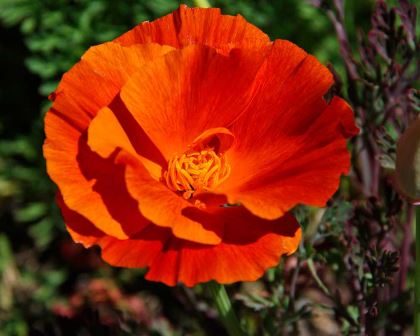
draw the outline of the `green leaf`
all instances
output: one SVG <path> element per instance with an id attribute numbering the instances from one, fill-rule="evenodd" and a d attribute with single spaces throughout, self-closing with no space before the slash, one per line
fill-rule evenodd
<path id="1" fill-rule="evenodd" d="M 48 209 L 46 204 L 44 203 L 30 203 L 25 207 L 20 209 L 15 212 L 15 217 L 17 221 L 21 222 L 25 222 L 32 221 L 38 219 L 46 214 L 47 210 Z"/>

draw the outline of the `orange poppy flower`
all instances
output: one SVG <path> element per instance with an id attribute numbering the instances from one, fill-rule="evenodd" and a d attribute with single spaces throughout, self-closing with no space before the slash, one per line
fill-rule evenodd
<path id="1" fill-rule="evenodd" d="M 357 133 L 351 109 L 342 99 L 335 96 L 329 104 L 322 98 L 334 82 L 331 73 L 314 58 L 290 42 L 283 40 L 270 41 L 265 34 L 239 16 L 221 15 L 219 9 L 191 9 L 182 5 L 177 11 L 155 21 L 143 23 L 113 41 L 90 48 L 76 65 L 64 75 L 56 91 L 50 96 L 54 103 L 45 118 L 46 139 L 44 149 L 48 173 L 61 190 L 58 200 L 68 229 L 74 240 L 88 247 L 96 243 L 101 247 L 103 259 L 112 265 L 126 267 L 148 267 L 147 279 L 173 285 L 180 281 L 188 286 L 212 280 L 224 283 L 256 280 L 268 268 L 276 265 L 281 255 L 294 253 L 302 236 L 299 226 L 289 210 L 299 203 L 323 206 L 338 187 L 340 176 L 349 170 L 349 156 L 345 139 Z"/>

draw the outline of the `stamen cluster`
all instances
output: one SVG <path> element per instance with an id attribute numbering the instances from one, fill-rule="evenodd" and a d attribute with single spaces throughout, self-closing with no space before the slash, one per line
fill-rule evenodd
<path id="1" fill-rule="evenodd" d="M 178 192 L 182 192 L 183 197 L 187 199 L 191 198 L 194 192 L 201 191 L 208 191 L 219 185 L 228 178 L 231 168 L 227 162 L 223 154 L 217 154 L 211 147 L 200 151 L 193 151 L 184 153 L 181 155 L 176 155 L 168 162 L 168 170 L 164 172 L 163 178 L 169 188 L 174 191 Z"/>

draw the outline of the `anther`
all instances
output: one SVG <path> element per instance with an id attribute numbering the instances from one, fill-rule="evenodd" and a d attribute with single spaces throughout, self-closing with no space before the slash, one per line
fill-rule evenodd
<path id="1" fill-rule="evenodd" d="M 168 163 L 168 168 L 163 175 L 163 179 L 166 183 L 168 188 L 176 192 L 181 192 L 184 199 L 190 199 L 195 192 L 209 191 L 216 187 L 226 180 L 230 173 L 230 166 L 227 162 L 223 154 L 218 154 L 211 148 L 206 148 L 199 151 L 190 151 L 180 155 L 175 155 Z"/>

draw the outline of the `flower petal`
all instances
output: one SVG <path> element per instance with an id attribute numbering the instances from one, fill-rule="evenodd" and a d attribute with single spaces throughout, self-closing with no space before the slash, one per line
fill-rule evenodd
<path id="1" fill-rule="evenodd" d="M 169 229 L 155 226 L 151 224 L 138 234 L 126 240 L 121 240 L 107 236 L 93 226 L 87 219 L 64 206 L 62 210 L 68 229 L 75 241 L 82 242 L 86 247 L 96 244 L 101 246 L 103 259 L 114 266 L 139 268 L 148 266 L 149 270 L 146 276 L 147 280 L 158 281 L 173 286 L 180 282 L 188 286 L 193 286 L 199 283 L 215 280 L 223 284 L 241 281 L 254 281 L 263 275 L 267 269 L 276 265 L 281 255 L 293 253 L 297 249 L 301 235 L 301 231 L 296 221 L 290 214 L 273 221 L 263 220 L 252 215 L 243 207 L 222 208 L 211 218 L 214 225 L 223 226 L 223 241 L 218 245 L 207 245 L 189 242 L 172 236 Z"/>
<path id="2" fill-rule="evenodd" d="M 63 199 L 61 194 L 58 191 L 56 198 L 57 203 L 60 209 L 65 222 L 66 223 L 66 227 L 72 238 L 76 243 L 81 243 L 84 247 L 88 248 L 98 243 L 100 239 L 106 236 L 106 234 L 95 226 L 81 215 L 68 208 Z"/>
<path id="3" fill-rule="evenodd" d="M 121 152 L 118 157 L 117 162 L 125 166 L 127 187 L 130 193 L 138 202 L 138 207 L 140 211 L 145 217 L 158 226 L 167 227 L 171 228 L 176 237 L 201 243 L 208 244 L 218 244 L 221 240 L 217 232 L 204 226 L 202 223 L 192 220 L 182 214 L 184 209 L 192 205 L 180 196 L 171 191 L 162 183 L 153 179 L 139 159 L 127 153 Z"/>
<path id="4" fill-rule="evenodd" d="M 283 167 L 276 167 L 280 170 L 276 175 L 268 173 L 255 179 L 252 183 L 245 185 L 240 189 L 231 193 L 227 192 L 229 196 L 229 203 L 241 203 L 253 213 L 258 216 L 269 219 L 277 218 L 298 204 L 303 204 L 317 206 L 325 206 L 328 200 L 338 188 L 341 174 L 347 174 L 350 166 L 350 155 L 346 147 L 346 143 L 343 139 L 337 141 L 313 151 L 301 157 L 297 155 L 293 157 L 288 161 L 284 163 Z"/>
<path id="5" fill-rule="evenodd" d="M 133 155 L 137 155 L 138 154 L 133 146 L 132 141 L 134 143 L 140 132 L 135 135 L 137 136 L 131 139 L 130 140 L 114 113 L 108 106 L 100 110 L 89 126 L 88 133 L 88 144 L 90 148 L 104 158 L 108 158 L 119 148 Z M 144 157 L 138 155 L 139 158 L 154 179 L 158 181 L 161 176 L 161 167 L 152 161 Z M 142 144 L 144 150 L 146 139 L 145 138 Z M 121 112 L 117 114 L 121 116 Z"/>
<path id="6" fill-rule="evenodd" d="M 101 157 L 106 158 L 110 156 L 118 146 L 131 154 L 135 155 L 136 152 L 130 140 L 119 123 L 113 111 L 108 107 L 103 107 L 98 113 L 89 125 L 88 132 L 88 144 L 91 149 L 98 153 Z"/>
<path id="7" fill-rule="evenodd" d="M 111 42 L 89 49 L 83 56 L 81 61 L 65 74 L 56 91 L 51 97 L 54 101 L 53 105 L 45 117 L 45 124 L 46 140 L 44 144 L 44 153 L 47 163 L 47 171 L 53 181 L 58 185 L 67 205 L 90 219 L 108 234 L 122 239 L 127 238 L 127 234 L 137 230 L 134 226 L 127 231 L 109 212 L 109 207 L 105 205 L 103 197 L 95 188 L 96 182 L 90 177 L 86 176 L 86 171 L 81 166 L 79 149 L 86 145 L 83 135 L 92 119 L 102 107 L 107 106 L 114 98 L 131 73 L 147 62 L 173 49 L 155 44 L 124 47 Z M 101 170 L 104 177 L 112 171 L 101 167 L 97 159 L 95 168 Z M 86 155 L 90 151 L 85 151 L 81 156 Z M 124 196 L 119 199 L 124 202 Z"/>
<path id="8" fill-rule="evenodd" d="M 137 45 L 129 47 L 123 47 L 116 43 L 112 42 L 108 42 L 91 48 L 82 56 L 81 60 L 67 72 L 64 75 L 58 87 L 52 95 L 53 102 L 53 109 L 66 116 L 70 121 L 79 126 L 79 128 L 84 129 L 99 109 L 109 104 L 133 72 L 144 64 L 172 50 L 173 48 L 156 44 Z"/>
<path id="9" fill-rule="evenodd" d="M 218 245 L 212 246 L 174 240 L 170 240 L 166 247 L 156 258 L 150 266 L 146 279 L 165 283 L 171 285 L 181 282 L 188 286 L 193 286 L 199 283 L 214 280 L 223 284 L 232 283 L 238 281 L 254 281 L 263 275 L 266 270 L 278 264 L 281 255 L 293 253 L 297 248 L 300 240 L 301 232 L 296 220 L 289 214 L 275 221 L 267 221 L 251 215 L 244 207 L 222 208 L 217 215 L 220 222 L 224 229 L 222 242 Z M 171 270 L 170 274 L 165 273 L 167 267 Z"/>
<path id="10" fill-rule="evenodd" d="M 318 117 L 327 106 L 323 96 L 333 83 L 333 78 L 328 69 L 317 61 L 313 56 L 309 55 L 303 50 L 292 43 L 284 40 L 276 40 L 272 47 L 264 65 L 260 70 L 255 79 L 253 97 L 252 101 L 231 128 L 232 133 L 237 137 L 236 151 L 255 150 L 260 150 L 277 147 L 284 136 L 304 134 L 307 129 Z"/>
<path id="11" fill-rule="evenodd" d="M 137 235 L 135 239 L 120 240 L 106 234 L 94 226 L 89 220 L 67 207 L 59 194 L 58 201 L 68 230 L 74 241 L 82 244 L 86 247 L 90 247 L 93 245 L 97 245 L 101 246 L 101 254 L 103 259 L 112 265 L 129 267 L 134 265 L 139 268 L 146 267 L 155 259 L 164 247 L 164 245 L 170 235 L 170 230 L 157 227 L 151 224 L 147 226 Z"/>
<path id="12" fill-rule="evenodd" d="M 252 89 L 251 85 L 268 49 L 238 50 L 232 50 L 228 56 L 220 55 L 210 48 L 196 45 L 172 52 L 136 72 L 121 90 L 121 98 L 133 116 L 168 160 L 176 153 L 183 153 L 197 136 L 208 129 L 215 127 L 225 127 L 234 121 L 248 105 Z"/>
<path id="13" fill-rule="evenodd" d="M 191 145 L 191 149 L 195 151 L 199 151 L 208 147 L 213 148 L 216 153 L 225 153 L 229 149 L 230 149 L 233 144 L 234 140 L 234 136 L 228 129 L 221 127 L 215 127 L 217 128 L 212 128 L 205 131 L 201 134 L 193 141 Z"/>
<path id="14" fill-rule="evenodd" d="M 249 23 L 240 15 L 234 16 L 222 15 L 219 8 L 189 8 L 185 5 L 181 5 L 178 10 L 152 22 L 145 22 L 140 24 L 128 32 L 119 37 L 115 41 L 123 45 L 128 45 L 148 43 L 152 42 L 175 47 L 180 48 L 193 44 L 200 44 L 223 50 L 228 50 L 235 48 L 254 46 L 260 46 L 270 42 L 268 36 L 256 27 Z"/>
<path id="15" fill-rule="evenodd" d="M 101 195 L 96 191 L 94 191 L 95 181 L 85 176 L 79 166 L 78 157 L 80 132 L 72 126 L 61 117 L 50 111 L 45 118 L 46 128 L 49 129 L 47 139 L 44 145 L 44 155 L 47 160 L 47 170 L 49 175 L 58 185 L 66 201 L 72 208 L 81 209 L 85 215 L 98 220 L 103 230 L 108 234 L 121 238 L 126 238 L 127 234 L 118 222 L 110 215 L 108 210 L 104 203 Z M 101 170 L 105 168 L 104 175 L 106 174 L 106 168 L 102 165 L 96 162 L 95 167 Z"/>
<path id="16" fill-rule="evenodd" d="M 358 133 L 351 109 L 341 98 L 334 98 L 329 106 L 323 97 L 332 83 L 332 76 L 326 67 L 322 66 L 317 60 L 290 42 L 277 40 L 274 45 L 272 51 L 257 78 L 255 98 L 247 109 L 230 129 L 238 141 L 227 154 L 232 168 L 231 177 L 216 191 L 229 195 L 229 203 L 242 203 L 257 215 L 269 219 L 277 218 L 298 203 L 317 205 L 323 205 L 338 187 L 340 175 L 347 172 L 349 167 L 349 154 L 346 148 L 345 138 Z"/>

